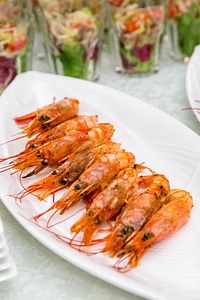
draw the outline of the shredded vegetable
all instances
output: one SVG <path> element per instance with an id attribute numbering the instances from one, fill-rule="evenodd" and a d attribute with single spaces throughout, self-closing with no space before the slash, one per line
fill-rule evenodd
<path id="1" fill-rule="evenodd" d="M 112 16 L 114 25 L 117 33 L 122 64 L 125 71 L 134 72 L 134 71 L 141 72 L 148 72 L 154 66 L 156 57 L 157 57 L 156 52 L 158 51 L 159 39 L 161 34 L 163 30 L 164 10 L 164 6 L 155 6 L 149 7 L 139 8 L 137 4 L 135 3 L 125 6 L 123 1 L 119 7 L 115 9 Z M 109 0 L 116 3 L 115 5 L 121 1 L 115 1 Z"/>
<path id="2" fill-rule="evenodd" d="M 18 72 L 17 63 L 19 56 L 22 62 L 23 56 L 25 55 L 27 46 L 27 35 L 28 25 L 20 22 L 16 24 L 14 22 L 18 22 L 18 16 L 19 10 L 9 2 L 6 4 L 1 4 L 0 11 L 0 93 L 7 87 L 10 82 L 14 79 Z M 20 72 L 26 71 L 24 62 L 20 64 Z"/>
<path id="3" fill-rule="evenodd" d="M 14 57 L 19 54 L 19 53 L 23 47 L 25 47 L 27 40 L 26 36 L 27 28 L 21 25 L 17 26 L 17 27 L 10 23 L 6 23 L 1 25 L 0 36 L 0 54 L 1 56 L 10 57 Z"/>
<path id="4" fill-rule="evenodd" d="M 7 58 L 3 56 L 0 56 L 0 93 L 4 92 L 3 91 L 10 83 L 15 77 L 17 75 L 15 67 L 15 59 L 13 58 Z"/>
<path id="5" fill-rule="evenodd" d="M 54 6 L 52 1 L 42 0 L 40 2 L 44 12 L 50 31 L 54 45 L 58 49 L 58 54 L 55 54 L 55 58 L 59 59 L 62 64 L 63 74 L 69 76 L 85 79 L 88 79 L 89 73 L 89 65 L 91 61 L 94 65 L 98 59 L 99 45 L 99 29 L 101 24 L 98 22 L 92 10 L 88 7 L 83 6 L 83 1 L 56 1 L 57 4 Z M 95 12 L 95 5 L 94 8 L 94 13 Z"/>
<path id="6" fill-rule="evenodd" d="M 196 45 L 200 44 L 200 0 L 170 0 L 168 8 L 168 23 L 171 28 L 170 32 L 172 31 L 174 35 L 178 35 L 176 40 L 173 36 L 172 41 L 177 40 L 177 45 L 174 45 L 174 48 L 178 50 L 182 55 L 191 56 L 193 52 Z M 173 32 L 174 29 L 177 32 Z"/>

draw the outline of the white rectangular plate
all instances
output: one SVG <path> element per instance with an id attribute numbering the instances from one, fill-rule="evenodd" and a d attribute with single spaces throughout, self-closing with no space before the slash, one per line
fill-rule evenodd
<path id="1" fill-rule="evenodd" d="M 10 195 L 19 192 L 21 188 L 18 174 L 10 175 L 9 171 L 0 174 L 0 196 L 4 204 L 16 219 L 26 230 L 47 247 L 66 260 L 80 268 L 110 283 L 127 291 L 144 297 L 148 299 L 171 300 L 190 300 L 200 299 L 200 259 L 199 255 L 200 243 L 200 187 L 199 183 L 200 169 L 200 138 L 189 129 L 169 116 L 153 107 L 133 97 L 98 84 L 67 77 L 31 71 L 20 75 L 15 79 L 2 95 L 0 101 L 1 106 L 0 113 L 0 144 L 12 138 L 19 130 L 14 122 L 13 117 L 22 115 L 51 102 L 55 96 L 58 100 L 65 96 L 77 98 L 80 102 L 80 114 L 98 114 L 99 120 L 112 123 L 116 130 L 113 140 L 121 142 L 123 147 L 135 154 L 137 163 L 144 162 L 156 171 L 165 174 L 168 178 L 172 188 L 177 187 L 190 191 L 194 199 L 194 207 L 192 211 L 190 220 L 175 234 L 151 248 L 142 259 L 137 267 L 127 273 L 122 274 L 113 269 L 114 260 L 103 254 L 88 256 L 73 249 L 58 240 L 54 234 L 29 221 L 30 217 L 42 212 L 49 207 L 49 202 L 41 202 L 31 195 L 27 197 L 17 205 Z M 19 140 L 12 143 L 5 144 L 0 147 L 0 157 L 8 156 L 22 150 L 25 140 Z M 58 225 L 57 233 L 70 236 L 68 220 Z M 27 179 L 26 184 L 30 183 L 32 179 Z M 43 221 L 49 217 L 44 214 Z"/>

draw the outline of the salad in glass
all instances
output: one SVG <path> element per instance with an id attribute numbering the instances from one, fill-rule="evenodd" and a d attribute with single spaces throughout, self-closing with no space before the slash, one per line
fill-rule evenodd
<path id="1" fill-rule="evenodd" d="M 26 56 L 27 58 L 28 38 L 29 23 L 22 21 L 19 17 L 19 10 L 11 2 L 7 2 L 5 5 L 1 1 L 0 6 L 0 94 L 6 88 L 15 77 L 19 73 L 26 71 L 28 67 Z M 22 8 L 19 9 L 22 10 Z"/>
<path id="2" fill-rule="evenodd" d="M 189 58 L 192 54 L 196 45 L 200 44 L 200 0 L 169 0 L 167 16 L 168 20 L 167 24 L 169 39 L 170 37 L 171 51 L 171 56 L 175 58 L 181 58 L 185 59 L 187 57 Z"/>
<path id="3" fill-rule="evenodd" d="M 97 80 L 99 76 L 98 70 L 100 59 L 101 45 L 103 30 L 104 13 L 101 1 L 79 1 L 81 0 L 73 1 L 53 1 L 41 0 L 40 5 L 44 14 L 47 25 L 50 33 L 50 37 L 49 41 L 46 41 L 47 45 L 51 44 L 49 51 L 52 53 L 54 65 L 54 69 L 56 73 L 64 75 L 89 80 Z"/>
<path id="4" fill-rule="evenodd" d="M 114 52 L 118 60 L 118 64 L 115 71 L 127 73 L 147 73 L 158 70 L 158 63 L 160 40 L 164 25 L 164 16 L 165 10 L 164 5 L 146 6 L 146 1 L 108 0 L 109 4 L 110 18 L 112 23 L 112 27 L 114 31 L 110 30 L 111 35 L 111 44 L 114 48 Z"/>

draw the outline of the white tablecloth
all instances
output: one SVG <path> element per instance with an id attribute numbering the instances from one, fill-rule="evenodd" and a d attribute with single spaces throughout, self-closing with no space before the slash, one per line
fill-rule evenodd
<path id="1" fill-rule="evenodd" d="M 42 245 L 23 229 L 10 214 L 0 201 L 0 210 L 5 230 L 5 234 L 10 248 L 10 252 L 17 267 L 18 273 L 16 277 L 10 280 L 0 283 L 0 299 L 3 300 L 63 300 L 130 300 L 143 299 L 138 297 L 102 281 L 88 274 L 60 258 Z M 200 126 L 192 111 L 181 109 L 189 107 L 185 86 L 185 78 L 187 65 L 180 62 L 175 62 L 170 59 L 168 53 L 167 44 L 165 44 L 162 51 L 161 56 L 160 71 L 156 74 L 145 77 L 131 77 L 114 73 L 108 48 L 105 48 L 102 59 L 102 69 L 99 83 L 119 90 L 134 96 L 153 105 L 164 111 L 186 125 L 198 134 L 200 134 Z M 34 69 L 40 71 L 48 72 L 48 67 L 45 61 L 36 57 L 34 63 Z"/>

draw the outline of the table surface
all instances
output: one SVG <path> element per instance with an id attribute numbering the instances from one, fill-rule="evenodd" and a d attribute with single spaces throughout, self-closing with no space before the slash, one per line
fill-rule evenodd
<path id="1" fill-rule="evenodd" d="M 29 299 L 40 300 L 60 300 L 64 299 L 77 300 L 138 300 L 142 298 L 124 291 L 90 275 L 67 262 L 53 253 L 34 238 L 25 230 L 18 223 L 7 210 L 0 201 L 0 207 L 1 215 L 5 230 L 5 234 L 10 250 L 12 256 L 18 270 L 17 277 L 0 283 L 0 300 L 25 300 Z M 185 86 L 185 78 L 187 65 L 181 62 L 175 62 L 169 57 L 168 46 L 166 42 L 164 42 L 161 53 L 160 72 L 144 77 L 134 77 L 122 75 L 115 73 L 111 60 L 111 56 L 109 52 L 109 48 L 105 46 L 102 58 L 101 77 L 97 83 L 114 88 L 138 98 L 160 109 L 186 125 L 199 135 L 200 129 L 199 123 L 191 110 L 183 110 L 181 109 L 189 107 Z M 35 56 L 33 69 L 39 71 L 48 72 L 48 67 L 45 60 Z"/>

